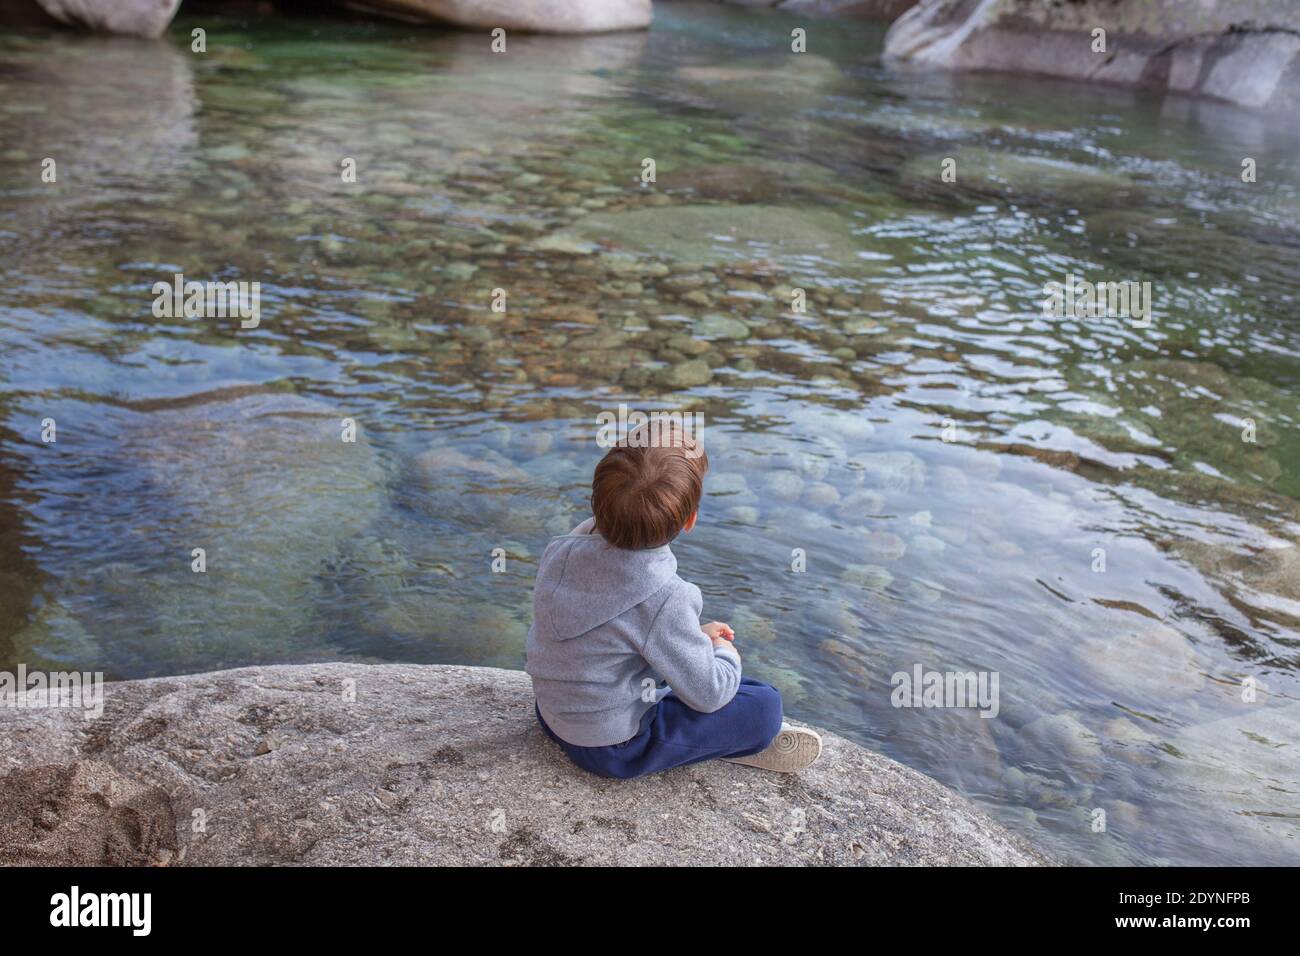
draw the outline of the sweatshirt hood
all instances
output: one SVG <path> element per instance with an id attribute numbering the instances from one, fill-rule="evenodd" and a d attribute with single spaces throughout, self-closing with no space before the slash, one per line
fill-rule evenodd
<path id="1" fill-rule="evenodd" d="M 534 597 L 534 621 L 550 627 L 555 638 L 565 640 L 579 636 L 610 621 L 643 602 L 665 586 L 676 574 L 677 562 L 669 546 L 643 550 L 630 550 L 612 547 L 599 534 L 582 532 L 591 522 L 584 522 L 574 533 L 553 539 L 542 556 Z"/>

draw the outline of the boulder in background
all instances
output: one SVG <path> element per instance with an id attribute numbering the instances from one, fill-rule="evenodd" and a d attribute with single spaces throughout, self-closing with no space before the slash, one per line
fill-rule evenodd
<path id="1" fill-rule="evenodd" d="M 1289 0 L 1083 0 L 1063 5 L 1036 0 L 924 0 L 893 23 L 885 40 L 886 58 L 951 69 L 1007 71 L 1154 89 L 1204 96 L 1251 108 L 1300 112 L 1300 6 Z M 1105 49 L 1094 49 L 1097 29 L 1105 30 Z"/>

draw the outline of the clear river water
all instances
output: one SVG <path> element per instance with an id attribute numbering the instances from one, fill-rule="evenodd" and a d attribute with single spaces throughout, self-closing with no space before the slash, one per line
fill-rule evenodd
<path id="1" fill-rule="evenodd" d="M 915 73 L 881 63 L 882 27 L 663 3 L 650 33 L 583 38 L 511 37 L 502 55 L 482 35 L 333 20 L 179 20 L 161 42 L 26 33 L 0 36 L 0 667 L 95 670 L 123 679 L 268 663 L 343 659 L 521 666 L 536 562 L 548 539 L 584 518 L 600 413 L 628 408 L 700 412 L 712 466 L 698 528 L 675 545 L 682 574 L 704 590 L 706 618 L 731 622 L 749 673 L 780 686 L 789 711 L 935 776 L 1060 857 L 1087 864 L 1300 863 L 1300 558 L 1300 313 L 1300 130 L 1232 107 L 1036 79 Z M 260 320 L 155 315 L 153 286 L 174 278 L 260 282 Z M 922 669 L 997 674 L 998 710 L 894 707 L 892 674 Z M 1048 314 L 1043 286 L 1073 277 L 1150 284 L 1152 316 Z M 809 28 L 808 53 L 790 53 L 791 27 Z M 205 54 L 189 49 L 194 26 L 207 29 Z"/>

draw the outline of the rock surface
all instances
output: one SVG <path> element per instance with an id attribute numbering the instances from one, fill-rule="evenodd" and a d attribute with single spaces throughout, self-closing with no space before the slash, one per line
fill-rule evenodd
<path id="1" fill-rule="evenodd" d="M 954 69 L 1001 70 L 1158 89 L 1210 97 L 1246 107 L 1300 112 L 1300 7 L 1288 0 L 1077 0 L 1068 4 L 1047 4 L 1034 0 L 924 0 L 893 23 L 885 40 L 885 57 Z M 1095 30 L 1105 30 L 1105 49 L 1094 49 Z"/>
<path id="2" fill-rule="evenodd" d="M 440 22 L 470 28 L 493 28 L 548 33 L 596 33 L 645 29 L 652 21 L 652 0 L 359 0 L 352 2 L 341 0 L 341 6 L 412 22 Z M 52 21 L 92 32 L 157 37 L 165 31 L 180 5 L 180 0 L 0 0 L 0 22 L 25 25 L 43 25 Z"/>
<path id="3" fill-rule="evenodd" d="M 788 13 L 805 13 L 817 16 L 842 17 L 876 20 L 893 20 L 916 4 L 919 0 L 719 0 L 726 4 L 774 9 Z"/>
<path id="4" fill-rule="evenodd" d="M 180 5 L 180 0 L 3 0 L 0 4 L 0 22 L 25 25 L 44 25 L 51 19 L 64 25 L 95 32 L 148 37 L 157 37 L 165 31 Z"/>
<path id="5" fill-rule="evenodd" d="M 426 20 L 442 21 L 465 27 L 556 33 L 595 33 L 648 28 L 652 18 L 651 0 L 365 0 L 348 6 L 415 21 Z"/>
<path id="6" fill-rule="evenodd" d="M 576 770 L 541 732 L 533 717 L 529 679 L 522 672 L 454 666 L 332 664 L 254 668 L 108 685 L 103 718 L 87 721 L 79 710 L 0 707 L 0 862 L 15 863 L 344 864 L 917 864 L 1030 865 L 1051 862 L 959 796 L 929 778 L 834 735 L 824 734 L 825 752 L 814 768 L 792 778 L 721 762 L 692 766 L 630 783 L 597 778 Z"/>

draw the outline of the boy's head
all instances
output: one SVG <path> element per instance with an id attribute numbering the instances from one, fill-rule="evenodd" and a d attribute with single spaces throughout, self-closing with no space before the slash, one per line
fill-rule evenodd
<path id="1" fill-rule="evenodd" d="M 635 430 L 607 453 L 597 466 L 593 478 L 591 502 L 596 531 L 610 544 L 616 547 L 635 550 L 653 548 L 668 544 L 680 533 L 693 527 L 699 507 L 708 460 L 702 445 L 682 430 L 674 428 L 657 433 L 654 441 L 648 441 L 642 429 Z"/>

